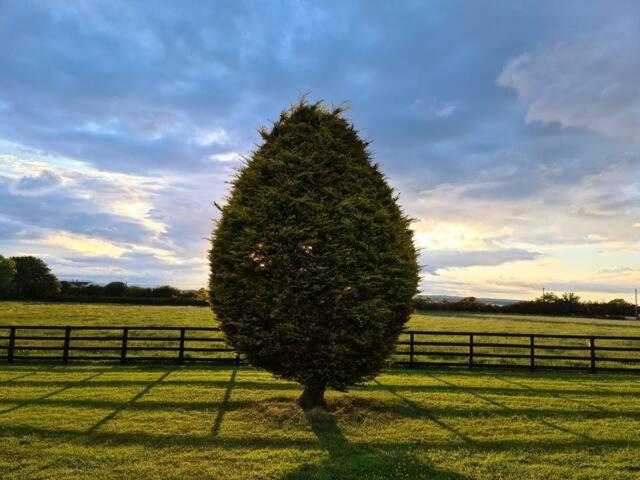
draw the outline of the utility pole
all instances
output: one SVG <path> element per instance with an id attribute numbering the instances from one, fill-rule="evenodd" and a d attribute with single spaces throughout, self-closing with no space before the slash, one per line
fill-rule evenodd
<path id="1" fill-rule="evenodd" d="M 635 312 L 636 320 L 640 319 L 639 315 L 638 314 L 638 291 L 636 287 L 635 292 Z"/>
<path id="2" fill-rule="evenodd" d="M 545 289 L 546 288 L 542 287 L 542 300 L 543 302 L 547 301 L 545 299 Z"/>

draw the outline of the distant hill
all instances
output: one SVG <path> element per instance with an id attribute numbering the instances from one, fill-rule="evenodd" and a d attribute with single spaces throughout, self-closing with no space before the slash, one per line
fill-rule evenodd
<path id="1" fill-rule="evenodd" d="M 477 301 L 483 303 L 497 305 L 508 305 L 517 303 L 522 300 L 508 299 L 492 298 L 480 297 L 476 297 Z M 456 302 L 468 297 L 457 296 L 443 295 L 435 295 L 421 294 L 421 296 L 426 296 L 438 301 L 439 300 L 445 300 L 451 302 Z"/>

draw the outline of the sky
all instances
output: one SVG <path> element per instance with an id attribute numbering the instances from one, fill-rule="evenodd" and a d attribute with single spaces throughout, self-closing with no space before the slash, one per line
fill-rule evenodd
<path id="1" fill-rule="evenodd" d="M 261 141 L 256 131 L 307 92 L 310 99 L 348 107 L 346 114 L 367 141 L 413 223 L 422 269 L 422 293 L 524 299 L 539 295 L 542 288 L 557 292 L 572 291 L 592 300 L 633 299 L 633 289 L 640 286 L 640 5 L 634 1 L 506 1 L 502 2 L 434 1 L 136 1 L 0 0 L 0 255 L 35 255 L 44 259 L 61 279 L 91 280 L 100 283 L 117 280 L 140 285 L 172 284 L 186 289 L 206 286 L 208 238 L 218 212 L 212 202 L 223 203 L 233 174 Z"/>

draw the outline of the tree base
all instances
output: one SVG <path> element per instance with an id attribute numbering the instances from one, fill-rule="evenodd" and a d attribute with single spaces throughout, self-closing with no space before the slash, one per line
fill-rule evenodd
<path id="1" fill-rule="evenodd" d="M 325 386 L 305 386 L 305 387 L 298 401 L 298 405 L 304 410 L 317 409 L 327 410 L 327 407 L 324 396 L 325 390 Z"/>

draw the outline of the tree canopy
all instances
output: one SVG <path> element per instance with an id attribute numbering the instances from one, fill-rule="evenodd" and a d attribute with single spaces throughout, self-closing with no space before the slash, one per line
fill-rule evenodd
<path id="1" fill-rule="evenodd" d="M 368 143 L 360 139 L 357 131 L 342 115 L 342 109 L 330 109 L 319 103 L 309 104 L 303 100 L 282 113 L 271 129 L 260 131 L 264 140 L 234 179 L 231 192 L 212 237 L 210 287 L 211 303 L 229 342 L 255 366 L 262 367 L 283 378 L 299 382 L 306 387 L 300 402 L 304 406 L 322 405 L 325 387 L 344 390 L 349 386 L 375 376 L 383 366 L 411 312 L 411 300 L 417 289 L 418 270 L 409 219 L 404 215 L 378 166 L 372 163 Z"/>
<path id="2" fill-rule="evenodd" d="M 16 270 L 13 281 L 16 294 L 19 298 L 32 299 L 37 299 L 56 294 L 60 291 L 60 283 L 44 261 L 39 258 L 32 256 L 19 256 L 10 258 L 15 262 Z"/>
<path id="3" fill-rule="evenodd" d="M 16 271 L 16 266 L 14 261 L 8 258 L 6 258 L 0 255 L 0 298 L 6 298 L 10 297 L 13 293 L 14 283 L 13 285 L 14 278 Z"/>

